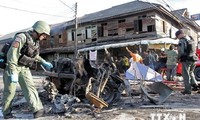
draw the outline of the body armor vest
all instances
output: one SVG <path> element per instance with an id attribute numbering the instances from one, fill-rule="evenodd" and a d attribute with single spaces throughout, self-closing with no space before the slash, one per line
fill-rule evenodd
<path id="1" fill-rule="evenodd" d="M 20 58 L 19 56 L 18 64 L 21 65 L 33 68 L 36 66 L 34 66 L 35 60 L 35 58 L 34 57 L 39 54 L 39 41 L 35 42 L 32 42 L 32 41 L 29 34 L 27 33 L 25 33 L 26 37 L 26 42 L 23 46 L 20 52 L 21 54 Z"/>

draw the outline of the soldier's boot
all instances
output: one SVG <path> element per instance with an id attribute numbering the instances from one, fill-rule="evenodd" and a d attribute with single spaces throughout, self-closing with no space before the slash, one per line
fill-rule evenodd
<path id="1" fill-rule="evenodd" d="M 7 113 L 9 114 L 4 115 L 4 119 L 16 118 L 16 116 L 15 116 L 11 113 Z"/>
<path id="2" fill-rule="evenodd" d="M 200 87 L 197 85 L 192 85 L 192 91 L 196 91 L 200 90 Z"/>
<path id="3" fill-rule="evenodd" d="M 44 114 L 44 109 L 40 109 L 42 110 L 39 110 L 33 113 L 34 118 L 42 117 Z"/>

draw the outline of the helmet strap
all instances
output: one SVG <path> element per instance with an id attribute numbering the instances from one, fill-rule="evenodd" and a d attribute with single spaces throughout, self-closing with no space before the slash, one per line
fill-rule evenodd
<path id="1" fill-rule="evenodd" d="M 34 39 L 32 40 L 37 41 L 39 39 L 40 35 L 37 31 L 33 30 L 33 31 L 32 35 Z"/>

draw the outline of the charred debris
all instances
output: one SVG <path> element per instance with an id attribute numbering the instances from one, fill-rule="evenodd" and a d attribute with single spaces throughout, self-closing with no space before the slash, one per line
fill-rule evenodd
<path id="1" fill-rule="evenodd" d="M 105 49 L 106 55 L 104 61 L 100 66 L 95 68 L 90 65 L 90 61 L 82 57 L 77 58 L 79 59 L 74 60 L 67 58 L 63 58 L 57 59 L 53 61 L 54 68 L 50 71 L 45 70 L 44 74 L 47 76 L 44 85 L 44 91 L 40 93 L 40 96 L 43 101 L 49 101 L 53 105 L 49 111 L 56 113 L 64 113 L 68 116 L 70 113 L 74 113 L 86 112 L 93 115 L 102 111 L 102 109 L 107 108 L 118 105 L 124 101 L 124 96 L 129 97 L 130 99 L 130 106 L 133 105 L 131 100 L 133 100 L 135 95 L 137 96 L 141 96 L 139 101 L 135 101 L 136 103 L 143 102 L 146 97 L 153 103 L 157 105 L 161 105 L 171 94 L 172 90 L 162 83 L 155 83 L 151 84 L 150 90 L 154 90 L 154 93 L 159 94 L 159 97 L 152 97 L 149 93 L 149 88 L 148 91 L 145 87 L 144 80 L 141 80 L 139 89 L 140 93 L 133 92 L 132 88 L 128 80 L 124 79 L 120 75 L 112 59 L 110 54 L 107 49 Z M 156 88 L 160 87 L 165 88 L 161 92 Z"/>

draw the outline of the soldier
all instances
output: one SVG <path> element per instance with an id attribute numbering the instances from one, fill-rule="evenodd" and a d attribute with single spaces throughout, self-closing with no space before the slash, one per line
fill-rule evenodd
<path id="1" fill-rule="evenodd" d="M 184 30 L 178 30 L 175 34 L 177 39 L 179 39 L 178 54 L 178 59 L 182 64 L 182 75 L 184 80 L 185 90 L 181 92 L 183 93 L 181 94 L 191 94 L 191 91 L 194 90 L 198 90 L 199 88 L 193 72 L 195 68 L 195 61 L 199 58 L 196 55 L 196 48 L 195 44 L 193 44 L 193 47 L 189 47 L 189 46 L 188 42 L 193 40 L 188 37 L 187 37 L 183 31 Z M 193 43 L 195 43 L 196 42 L 191 42 Z M 192 49 L 189 49 L 190 48 Z"/>
<path id="2" fill-rule="evenodd" d="M 12 101 L 15 95 L 16 88 L 18 81 L 21 88 L 22 90 L 25 98 L 33 113 L 34 118 L 37 118 L 43 116 L 44 112 L 43 106 L 38 95 L 38 93 L 35 87 L 33 82 L 31 73 L 29 68 L 33 66 L 35 62 L 38 62 L 48 69 L 50 69 L 54 66 L 49 62 L 45 61 L 42 57 L 39 56 L 39 41 L 46 39 L 50 34 L 50 27 L 46 22 L 42 21 L 37 21 L 32 27 L 33 29 L 27 32 L 25 32 L 19 33 L 14 36 L 12 44 L 8 51 L 7 56 L 7 62 L 5 70 L 4 69 L 3 80 L 4 84 L 3 99 L 2 104 L 3 102 L 3 108 L 2 110 L 4 118 L 5 119 L 13 118 L 14 117 L 11 112 L 11 107 Z"/>

